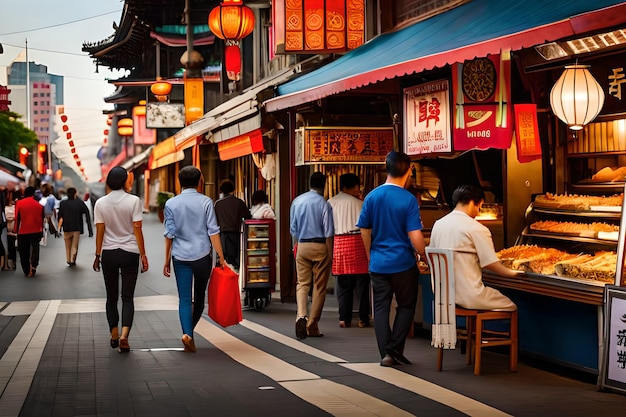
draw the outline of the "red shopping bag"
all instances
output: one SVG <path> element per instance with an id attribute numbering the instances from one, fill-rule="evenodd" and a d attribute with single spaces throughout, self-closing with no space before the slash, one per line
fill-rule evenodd
<path id="1" fill-rule="evenodd" d="M 226 327 L 237 324 L 242 321 L 242 311 L 238 279 L 238 275 L 227 266 L 216 266 L 212 271 L 208 289 L 208 314 L 210 318 L 223 327 Z"/>

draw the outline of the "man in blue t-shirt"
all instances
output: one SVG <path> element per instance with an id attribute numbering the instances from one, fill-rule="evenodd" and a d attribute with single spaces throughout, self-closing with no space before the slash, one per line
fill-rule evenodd
<path id="1" fill-rule="evenodd" d="M 425 245 L 419 208 L 416 198 L 404 188 L 409 180 L 411 162 L 409 156 L 401 152 L 392 151 L 386 157 L 387 182 L 373 190 L 366 196 L 357 225 L 361 230 L 361 234 L 369 261 L 369 269 L 373 293 L 374 315 L 374 326 L 379 350 L 382 359 L 381 366 L 391 366 L 397 364 L 411 364 L 403 355 L 405 341 L 413 322 L 418 293 L 418 273 L 417 263 L 425 254 Z M 393 327 L 389 324 L 390 307 L 395 294 L 397 306 Z"/>

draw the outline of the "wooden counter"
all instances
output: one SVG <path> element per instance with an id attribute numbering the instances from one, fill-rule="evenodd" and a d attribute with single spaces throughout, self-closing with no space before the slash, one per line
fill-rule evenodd
<path id="1" fill-rule="evenodd" d="M 529 273 L 525 276 L 510 278 L 504 277 L 488 272 L 483 272 L 483 280 L 485 285 L 500 288 L 508 288 L 527 292 L 542 295 L 599 306 L 603 305 L 603 296 L 605 283 L 597 281 L 585 281 L 555 276 L 534 274 Z"/>

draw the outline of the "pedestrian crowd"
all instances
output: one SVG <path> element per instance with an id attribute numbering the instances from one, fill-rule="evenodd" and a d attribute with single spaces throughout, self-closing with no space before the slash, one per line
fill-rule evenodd
<path id="1" fill-rule="evenodd" d="M 339 177 L 339 193 L 326 199 L 327 176 L 321 172 L 313 172 L 309 179 L 309 191 L 302 193 L 291 202 L 289 224 L 296 270 L 295 298 L 297 306 L 295 334 L 298 339 L 324 336 L 319 326 L 331 273 L 336 279 L 339 328 L 352 328 L 354 298 L 358 305 L 358 328 L 370 327 L 371 314 L 382 367 L 412 363 L 404 354 L 404 346 L 413 324 L 418 295 L 418 263 L 426 257 L 426 246 L 418 201 L 408 189 L 411 183 L 411 160 L 405 153 L 393 151 L 386 156 L 386 180 L 363 197 L 360 177 L 353 173 L 345 173 Z M 178 292 L 182 343 L 186 352 L 195 352 L 194 329 L 204 313 L 206 292 L 214 268 L 230 268 L 237 274 L 240 268 L 242 229 L 246 219 L 277 219 L 264 190 L 254 191 L 250 208 L 236 195 L 233 177 L 220 182 L 220 198 L 214 201 L 203 193 L 204 180 L 200 169 L 188 165 L 178 172 L 181 193 L 166 201 L 164 208 L 164 262 L 162 272 L 165 277 L 174 275 Z M 95 244 L 94 271 L 102 271 L 106 296 L 106 316 L 110 333 L 110 346 L 122 352 L 130 352 L 129 338 L 134 316 L 134 295 L 138 274 L 149 269 L 142 228 L 142 201 L 130 192 L 134 178 L 123 167 L 113 167 L 106 177 L 106 194 L 94 204 Z M 7 229 L 7 248 L 0 242 L 0 268 L 16 269 L 16 247 L 24 276 L 33 277 L 37 272 L 40 246 L 45 246 L 47 235 L 64 238 L 67 266 L 75 267 L 80 238 L 86 222 L 89 237 L 94 236 L 89 210 L 72 186 L 58 205 L 51 184 L 44 184 L 39 189 L 30 186 L 22 189 L 12 186 L 0 191 L 3 217 L 0 227 Z M 515 274 L 498 261 L 489 229 L 475 220 L 486 197 L 481 188 L 465 184 L 453 192 L 452 212 L 435 222 L 430 238 L 430 247 L 451 249 L 461 253 L 455 260 L 455 269 L 467 272 L 457 277 L 456 303 L 466 308 L 515 311 L 515 304 L 495 289 L 483 286 L 481 272 L 484 267 L 507 277 Z M 121 315 L 117 303 L 121 296 Z"/>

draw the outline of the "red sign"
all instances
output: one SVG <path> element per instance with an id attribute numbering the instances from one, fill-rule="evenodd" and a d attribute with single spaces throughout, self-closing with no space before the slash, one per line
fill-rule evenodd
<path id="1" fill-rule="evenodd" d="M 284 27 L 285 33 L 284 40 L 285 52 L 301 52 L 306 53 L 327 51 L 328 52 L 340 52 L 356 48 L 364 43 L 365 15 L 365 2 L 361 0 L 286 0 L 284 14 Z M 281 27 L 282 21 L 276 26 Z"/>
<path id="2" fill-rule="evenodd" d="M 224 141 L 218 143 L 218 150 L 220 158 L 223 161 L 252 154 L 253 153 L 263 152 L 265 150 L 263 143 L 262 133 L 260 129 L 256 129 L 243 135 Z"/>
<path id="3" fill-rule="evenodd" d="M 509 149 L 512 138 L 512 111 L 510 103 L 510 57 L 506 53 L 477 59 L 454 65 L 453 76 L 455 111 L 454 148 L 456 151 L 472 149 L 487 149 L 492 148 Z"/>
<path id="4" fill-rule="evenodd" d="M 516 140 L 518 159 L 520 163 L 529 162 L 541 158 L 541 148 L 536 109 L 536 104 L 517 104 L 513 106 L 515 111 Z"/>

